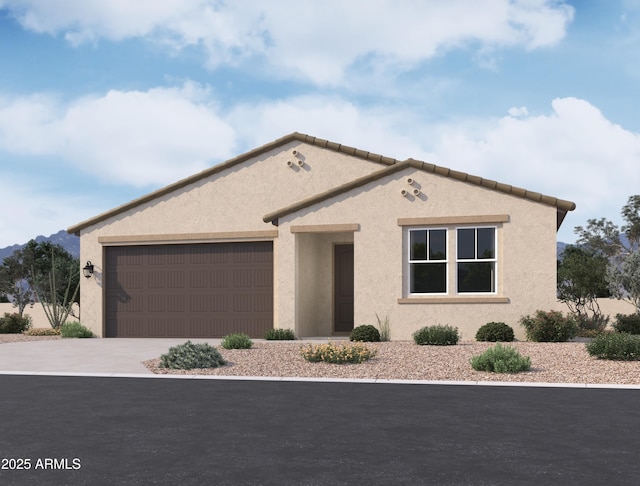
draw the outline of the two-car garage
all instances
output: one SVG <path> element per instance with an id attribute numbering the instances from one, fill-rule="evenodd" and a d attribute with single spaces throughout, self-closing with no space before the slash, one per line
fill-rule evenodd
<path id="1" fill-rule="evenodd" d="M 255 338 L 263 337 L 266 330 L 273 327 L 273 241 L 247 241 L 241 242 L 114 246 L 104 248 L 105 337 L 190 337 L 215 338 L 236 332 L 243 332 Z"/>

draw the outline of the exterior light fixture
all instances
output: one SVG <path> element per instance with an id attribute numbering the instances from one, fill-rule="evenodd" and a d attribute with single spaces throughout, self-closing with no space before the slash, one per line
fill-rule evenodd
<path id="1" fill-rule="evenodd" d="M 87 261 L 86 265 L 83 268 L 83 275 L 87 278 L 91 278 L 94 272 L 94 265 L 90 262 L 92 261 Z"/>

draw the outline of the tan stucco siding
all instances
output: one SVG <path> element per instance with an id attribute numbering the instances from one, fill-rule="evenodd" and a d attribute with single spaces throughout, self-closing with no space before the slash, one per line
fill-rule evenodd
<path id="1" fill-rule="evenodd" d="M 189 234 L 197 241 L 216 241 L 216 238 L 201 238 L 208 233 L 233 232 L 264 232 L 278 229 L 262 220 L 264 214 L 385 167 L 369 161 L 298 142 L 293 142 L 206 178 L 111 217 L 81 231 L 81 262 L 89 260 L 95 265 L 94 279 L 83 280 L 81 288 L 82 322 L 101 337 L 103 324 L 103 248 L 109 244 L 142 244 L 144 239 L 135 235 L 149 235 L 149 244 L 189 240 Z M 274 238 L 274 259 L 278 258 L 277 238 Z M 287 296 L 279 295 L 276 281 L 276 304 Z M 303 166 L 298 165 L 298 160 L 303 160 Z M 297 158 L 293 154 L 293 149 L 298 152 Z M 170 235 L 164 241 L 162 235 Z M 231 236 L 231 240 L 243 240 Z M 288 161 L 294 162 L 290 167 Z"/>
<path id="2" fill-rule="evenodd" d="M 298 254 L 298 267 L 294 257 L 295 239 L 290 230 L 291 225 L 358 224 L 360 229 L 354 233 L 355 284 L 355 324 L 375 323 L 375 313 L 391 318 L 392 339 L 410 339 L 413 331 L 425 325 L 448 324 L 458 327 L 465 339 L 473 339 L 476 327 L 493 320 L 503 321 L 513 326 L 520 338 L 525 337 L 516 323 L 520 316 L 540 309 L 550 309 L 556 306 L 555 284 L 556 208 L 410 168 L 376 182 L 280 218 L 279 230 L 280 258 L 277 265 L 278 285 L 287 289 L 286 295 L 295 295 L 295 282 L 301 278 L 296 272 L 308 265 L 305 261 L 310 255 Z M 398 224 L 398 218 L 439 217 L 463 217 L 508 214 L 508 222 L 496 223 L 498 239 L 498 287 L 495 296 L 509 303 L 488 303 L 479 295 L 474 303 L 459 303 L 452 299 L 445 303 L 399 303 L 399 299 L 409 298 L 406 267 L 407 227 Z M 449 232 L 449 297 L 455 298 L 455 247 L 452 236 L 459 224 L 446 225 Z M 280 322 L 296 321 L 296 310 L 309 304 L 285 298 L 277 310 Z M 419 196 L 402 196 L 401 190 L 420 190 Z M 407 178 L 415 179 L 413 187 L 407 184 Z"/>

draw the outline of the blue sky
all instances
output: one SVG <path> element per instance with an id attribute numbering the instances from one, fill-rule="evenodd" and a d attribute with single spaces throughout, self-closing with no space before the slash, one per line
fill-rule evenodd
<path id="1" fill-rule="evenodd" d="M 0 191 L 5 205 L 0 217 L 0 248 L 43 234 L 48 235 L 291 132 L 297 131 L 400 159 L 411 157 L 569 200 L 577 203 L 558 234 L 559 241 L 574 242 L 573 228 L 592 218 L 606 217 L 620 223 L 620 210 L 630 195 L 640 193 L 640 0 L 561 1 L 557 0 L 342 1 L 271 0 L 267 1 L 163 0 L 0 0 Z"/>

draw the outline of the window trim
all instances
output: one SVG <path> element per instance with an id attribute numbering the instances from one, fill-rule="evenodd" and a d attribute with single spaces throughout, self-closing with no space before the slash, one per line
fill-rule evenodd
<path id="1" fill-rule="evenodd" d="M 455 235 L 455 296 L 493 296 L 498 295 L 498 275 L 499 271 L 498 252 L 498 227 L 494 225 L 472 225 L 458 226 L 454 227 Z M 492 283 L 493 290 L 488 292 L 461 292 L 459 289 L 459 283 L 458 279 L 459 271 L 458 265 L 461 263 L 486 263 L 488 262 L 493 263 L 494 267 Z M 494 241 L 494 256 L 490 259 L 478 259 L 477 254 L 477 229 L 494 229 L 493 237 Z M 458 258 L 458 252 L 459 244 L 458 231 L 464 229 L 471 229 L 475 230 L 474 250 L 475 255 L 475 259 L 462 259 Z"/>
<path id="2" fill-rule="evenodd" d="M 449 286 L 450 282 L 449 273 L 450 260 L 449 255 L 449 238 L 450 228 L 444 227 L 421 227 L 409 228 L 406 234 L 407 256 L 405 263 L 407 283 L 407 295 L 412 297 L 435 296 L 444 296 L 449 295 Z M 416 263 L 429 264 L 444 264 L 445 268 L 445 285 L 444 292 L 420 293 L 411 293 L 412 265 Z M 445 250 L 446 252 L 444 260 L 429 260 L 429 242 L 430 240 L 429 231 L 441 230 L 445 232 Z M 411 260 L 411 231 L 427 231 L 427 237 L 426 260 Z"/>

